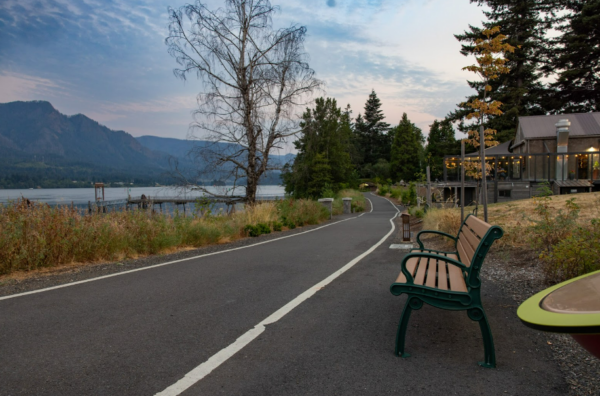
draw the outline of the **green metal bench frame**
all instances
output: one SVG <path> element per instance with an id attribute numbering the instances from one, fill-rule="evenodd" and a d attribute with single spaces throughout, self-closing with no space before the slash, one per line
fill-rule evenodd
<path id="1" fill-rule="evenodd" d="M 504 232 L 499 226 L 490 226 L 485 235 L 479 235 L 480 241 L 474 252 L 470 265 L 465 265 L 460 256 L 457 245 L 466 223 L 471 215 L 468 215 L 463 222 L 456 237 L 439 231 L 425 230 L 418 233 L 416 239 L 420 249 L 414 249 L 405 256 L 401 264 L 401 269 L 406 279 L 405 283 L 393 283 L 390 288 L 392 294 L 399 296 L 404 293 L 408 295 L 400 320 L 397 332 L 395 352 L 396 356 L 407 357 L 411 356 L 405 350 L 405 338 L 408 322 L 412 311 L 420 309 L 424 303 L 438 308 L 455 311 L 466 310 L 469 318 L 479 323 L 483 338 L 485 355 L 483 362 L 478 362 L 481 367 L 494 368 L 496 364 L 492 333 L 482 304 L 480 292 L 481 282 L 479 275 L 481 267 L 488 252 L 494 241 L 502 237 Z M 417 257 L 435 259 L 461 268 L 467 289 L 467 293 L 428 287 L 424 285 L 415 285 L 412 274 L 406 269 L 406 264 L 409 259 Z M 453 239 L 455 251 L 447 252 L 425 249 L 420 237 L 424 234 L 437 234 Z M 444 254 L 455 254 L 460 261 L 445 256 Z"/>

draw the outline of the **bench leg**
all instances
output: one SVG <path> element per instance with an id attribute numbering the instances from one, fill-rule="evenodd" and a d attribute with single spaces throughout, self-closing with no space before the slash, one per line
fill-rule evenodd
<path id="1" fill-rule="evenodd" d="M 411 297 L 409 296 L 407 300 L 401 316 L 397 331 L 395 351 L 395 355 L 406 358 L 411 355 L 405 352 L 405 337 L 408 323 L 412 309 L 417 310 L 422 307 L 423 303 L 420 299 Z"/>
<path id="2" fill-rule="evenodd" d="M 495 350 L 490 326 L 485 313 L 482 308 L 474 308 L 467 310 L 469 318 L 475 321 L 478 321 L 481 329 L 484 346 L 484 352 L 485 354 L 483 362 L 479 362 L 480 366 L 488 368 L 496 368 Z"/>

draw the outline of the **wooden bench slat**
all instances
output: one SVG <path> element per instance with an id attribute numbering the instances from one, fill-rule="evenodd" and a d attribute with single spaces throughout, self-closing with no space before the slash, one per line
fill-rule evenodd
<path id="1" fill-rule="evenodd" d="M 448 267 L 448 271 L 450 287 L 450 291 L 467 292 L 465 280 L 461 269 L 453 265 L 449 264 Z"/>
<path id="2" fill-rule="evenodd" d="M 427 262 L 430 261 L 426 258 L 420 258 L 419 266 L 418 267 L 416 271 L 414 279 L 414 283 L 418 285 L 422 285 L 424 284 L 425 276 L 427 268 Z"/>
<path id="3" fill-rule="evenodd" d="M 433 252 L 432 250 L 422 249 L 424 250 L 418 249 L 414 249 L 410 252 L 419 252 L 430 253 L 445 256 L 451 258 L 455 260 L 458 260 L 458 256 L 456 254 L 452 253 L 448 253 L 446 252 L 442 253 L 438 252 Z"/>
<path id="4" fill-rule="evenodd" d="M 474 216 L 469 216 L 466 220 L 466 224 L 481 238 L 485 235 L 491 226 L 491 225 L 478 218 Z"/>
<path id="5" fill-rule="evenodd" d="M 458 260 L 458 256 L 456 254 L 452 253 L 445 253 L 444 256 L 445 256 L 452 259 L 457 260 Z"/>
<path id="6" fill-rule="evenodd" d="M 472 254 L 468 254 L 467 251 L 463 245 L 462 241 L 459 240 L 457 244 L 457 250 L 460 257 L 460 262 L 461 262 L 468 267 L 470 266 L 472 258 Z M 468 246 L 467 249 L 469 248 Z"/>
<path id="7" fill-rule="evenodd" d="M 409 272 L 413 277 L 414 279 L 415 274 L 415 270 L 420 259 L 421 258 L 415 257 L 409 259 L 406 264 L 406 267 Z M 396 281 L 398 283 L 406 283 L 407 280 L 405 276 L 401 271 Z"/>
<path id="8" fill-rule="evenodd" d="M 436 279 L 438 263 L 438 260 L 434 259 L 429 259 L 429 264 L 428 268 L 426 281 L 425 286 L 426 286 L 434 288 L 436 287 Z"/>
<path id="9" fill-rule="evenodd" d="M 473 251 L 474 253 L 478 247 L 480 243 L 480 238 L 476 235 L 474 234 L 472 230 L 467 227 L 463 227 L 462 231 L 461 229 L 461 234 L 463 234 L 470 245 Z"/>
<path id="10" fill-rule="evenodd" d="M 438 274 L 437 283 L 438 283 L 437 287 L 442 290 L 448 290 L 448 279 L 447 275 L 446 262 L 438 261 Z"/>

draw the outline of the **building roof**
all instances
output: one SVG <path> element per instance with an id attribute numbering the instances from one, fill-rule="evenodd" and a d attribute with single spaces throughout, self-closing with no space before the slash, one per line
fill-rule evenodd
<path id="1" fill-rule="evenodd" d="M 512 142 L 512 140 L 500 144 L 496 146 L 488 148 L 484 151 L 486 156 L 499 155 L 508 155 L 510 154 L 509 147 Z M 480 153 L 477 151 L 472 153 L 466 154 L 466 157 L 478 157 Z"/>
<path id="2" fill-rule="evenodd" d="M 600 135 L 600 112 L 582 113 L 569 114 L 547 115 L 519 117 L 519 124 L 522 131 L 524 139 L 547 138 L 556 138 L 556 128 L 555 124 L 560 120 L 567 119 L 571 122 L 569 129 L 569 136 L 589 136 Z"/>

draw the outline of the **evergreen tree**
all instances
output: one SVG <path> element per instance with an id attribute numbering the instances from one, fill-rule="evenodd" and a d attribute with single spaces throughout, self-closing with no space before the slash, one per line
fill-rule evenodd
<path id="1" fill-rule="evenodd" d="M 558 73 L 557 80 L 551 86 L 556 89 L 553 110 L 557 112 L 574 113 L 579 112 L 600 111 L 600 0 L 572 0 L 567 2 L 570 12 L 565 19 L 566 23 L 559 28 L 563 33 L 555 42 L 555 48 L 551 55 L 552 60 L 546 69 L 546 73 Z"/>
<path id="2" fill-rule="evenodd" d="M 441 179 L 443 176 L 443 159 L 445 155 L 455 155 L 460 154 L 460 142 L 456 140 L 454 130 L 450 122 L 446 120 L 440 122 L 435 119 L 433 123 L 430 127 L 430 131 L 427 140 L 427 146 L 425 152 L 425 156 L 430 169 L 432 179 Z"/>
<path id="3" fill-rule="evenodd" d="M 408 181 L 415 180 L 417 173 L 422 171 L 423 156 L 424 152 L 423 147 L 424 138 L 420 128 L 416 127 L 408 118 L 404 112 L 399 125 L 394 128 L 392 132 L 394 139 L 391 150 L 391 164 L 390 162 L 392 180 L 397 181 L 401 180 Z"/>
<path id="4" fill-rule="evenodd" d="M 317 98 L 314 109 L 307 109 L 303 116 L 301 124 L 302 132 L 300 137 L 294 144 L 298 152 L 293 164 L 285 168 L 282 178 L 287 193 L 299 198 L 304 197 L 318 198 L 325 187 L 337 190 L 344 184 L 350 183 L 353 177 L 353 168 L 350 157 L 351 132 L 350 112 L 348 107 L 344 112 L 338 107 L 335 99 L 329 98 Z"/>
<path id="5" fill-rule="evenodd" d="M 550 92 L 540 81 L 543 56 L 548 50 L 545 33 L 554 20 L 553 15 L 558 10 L 555 0 L 470 0 L 481 6 L 487 6 L 490 11 L 483 11 L 489 21 L 483 22 L 483 29 L 470 26 L 470 30 L 454 36 L 462 43 L 461 53 L 466 56 L 476 55 L 476 40 L 486 38 L 482 35 L 483 30 L 498 26 L 501 32 L 508 37 L 505 42 L 516 48 L 514 52 L 507 55 L 509 72 L 491 83 L 492 89 L 491 99 L 503 103 L 503 113 L 490 119 L 488 127 L 497 131 L 497 138 L 500 143 L 514 138 L 519 116 L 538 115 L 545 114 L 550 106 Z M 468 81 L 469 86 L 478 92 L 458 105 L 458 109 L 447 116 L 450 121 L 459 121 L 459 130 L 466 132 L 473 127 L 465 124 L 465 118 L 472 110 L 467 103 L 483 95 L 484 82 L 479 81 Z"/>
<path id="6" fill-rule="evenodd" d="M 316 153 L 314 158 L 310 165 L 310 177 L 307 184 L 306 196 L 309 197 L 317 198 L 321 197 L 321 192 L 332 183 L 333 179 L 331 173 L 331 167 L 328 160 L 323 153 Z"/>
<path id="7" fill-rule="evenodd" d="M 366 103 L 364 109 L 364 118 L 360 113 L 357 118 L 355 125 L 355 132 L 357 135 L 357 141 L 359 145 L 359 150 L 362 161 L 360 165 L 370 164 L 375 165 L 379 159 L 384 159 L 389 162 L 390 156 L 390 150 L 391 142 L 390 137 L 387 133 L 390 125 L 382 121 L 385 117 L 381 108 L 381 102 L 373 89 Z"/>
<path id="8" fill-rule="evenodd" d="M 359 113 L 354 123 L 352 139 L 354 147 L 353 151 L 355 154 L 353 161 L 356 167 L 362 170 L 366 163 L 365 158 L 366 151 L 365 146 L 367 125 L 364 119 L 360 113 Z"/>

